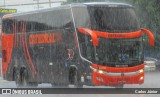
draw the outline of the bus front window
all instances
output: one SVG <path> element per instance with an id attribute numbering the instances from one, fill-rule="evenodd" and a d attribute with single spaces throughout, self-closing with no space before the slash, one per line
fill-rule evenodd
<path id="1" fill-rule="evenodd" d="M 99 38 L 99 45 L 94 47 L 90 36 L 86 35 L 82 35 L 82 36 L 79 40 L 84 42 L 80 42 L 80 50 L 83 57 L 89 60 L 94 63 L 103 65 L 107 66 L 116 67 L 122 67 L 126 66 L 126 67 L 138 65 L 143 63 L 143 50 L 142 43 L 143 45 L 142 37 L 134 39 L 111 39 Z"/>
<path id="2" fill-rule="evenodd" d="M 108 31 L 106 32 L 131 32 L 139 30 L 140 26 L 139 28 L 139 23 L 137 19 L 136 15 L 133 8 L 129 7 L 108 7 L 98 6 L 94 7 L 90 6 L 92 7 L 88 7 L 88 11 L 90 15 L 91 25 L 92 30 L 104 31 L 104 32 Z"/>
<path id="3" fill-rule="evenodd" d="M 100 43 L 99 46 L 96 47 L 96 57 L 100 60 L 94 61 L 98 64 L 106 65 L 111 66 L 121 67 L 121 66 L 125 67 L 123 66 L 134 66 L 138 64 L 142 64 L 143 62 L 143 54 L 142 50 L 143 52 L 142 43 L 142 38 L 130 39 L 105 39 L 101 38 L 100 40 L 99 38 Z"/>

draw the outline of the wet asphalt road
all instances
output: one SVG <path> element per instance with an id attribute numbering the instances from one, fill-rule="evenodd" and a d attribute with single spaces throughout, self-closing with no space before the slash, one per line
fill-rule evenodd
<path id="1" fill-rule="evenodd" d="M 0 95 L 0 97 L 160 97 L 160 95 L 158 94 L 50 94 L 44 95 L 45 94 L 41 95 Z M 125 85 L 124 88 L 160 88 L 160 71 L 153 71 L 151 72 L 146 72 L 145 75 L 145 83 L 141 85 Z M 16 88 L 15 82 L 13 81 L 7 81 L 3 80 L 0 76 L 0 88 Z M 51 88 L 51 84 L 47 84 L 46 83 L 42 84 L 39 84 L 38 88 Z M 113 87 L 103 86 L 96 86 L 97 89 L 98 88 L 111 88 Z M 92 86 L 91 86 L 84 86 L 84 88 L 96 88 Z M 73 88 L 72 84 L 71 86 L 70 84 L 69 88 Z"/>

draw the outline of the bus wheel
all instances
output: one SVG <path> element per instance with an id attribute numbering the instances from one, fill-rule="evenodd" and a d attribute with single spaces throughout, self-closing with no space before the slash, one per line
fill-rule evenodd
<path id="1" fill-rule="evenodd" d="M 19 74 L 18 71 L 15 75 L 16 86 L 19 87 L 28 87 L 29 83 L 28 82 L 28 77 L 27 70 L 25 69 L 21 69 L 23 70 L 20 70 Z"/>
<path id="2" fill-rule="evenodd" d="M 20 75 L 17 71 L 15 72 L 14 73 L 14 79 L 17 87 L 21 87 L 22 85 Z"/>
<path id="3" fill-rule="evenodd" d="M 73 79 L 74 77 L 74 87 L 77 88 L 83 88 L 83 85 L 80 80 L 80 76 L 77 71 L 75 71 L 74 75 Z"/>
<path id="4" fill-rule="evenodd" d="M 25 68 L 22 72 L 21 77 L 22 86 L 24 87 L 28 87 L 29 83 L 28 82 L 28 74 L 26 69 Z"/>

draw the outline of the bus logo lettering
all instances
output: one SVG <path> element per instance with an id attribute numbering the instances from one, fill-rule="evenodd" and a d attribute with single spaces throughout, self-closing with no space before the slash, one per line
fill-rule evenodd
<path id="1" fill-rule="evenodd" d="M 125 35 L 121 34 L 109 34 L 108 37 L 111 38 L 118 38 L 125 37 Z"/>
<path id="2" fill-rule="evenodd" d="M 55 43 L 57 39 L 58 41 L 60 40 L 56 38 L 55 40 L 55 35 L 57 38 L 57 35 L 59 39 L 61 35 L 60 34 L 50 33 L 46 33 L 44 34 L 30 34 L 29 37 L 29 43 L 30 45 L 37 44 L 42 44 L 51 43 Z"/>

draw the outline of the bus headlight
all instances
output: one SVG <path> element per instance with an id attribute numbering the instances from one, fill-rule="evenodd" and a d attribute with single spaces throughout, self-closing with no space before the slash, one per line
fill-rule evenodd
<path id="1" fill-rule="evenodd" d="M 138 71 L 140 72 L 138 73 L 143 73 L 145 71 L 142 69 Z"/>
<path id="2" fill-rule="evenodd" d="M 104 72 L 105 71 L 99 70 L 97 69 L 92 67 L 91 65 L 90 67 L 94 72 L 98 72 L 99 74 L 103 74 Z"/>
<path id="3" fill-rule="evenodd" d="M 140 77 L 140 80 L 143 80 L 144 77 Z"/>
<path id="4" fill-rule="evenodd" d="M 98 73 L 102 74 L 105 73 L 101 70 L 99 70 Z"/>

